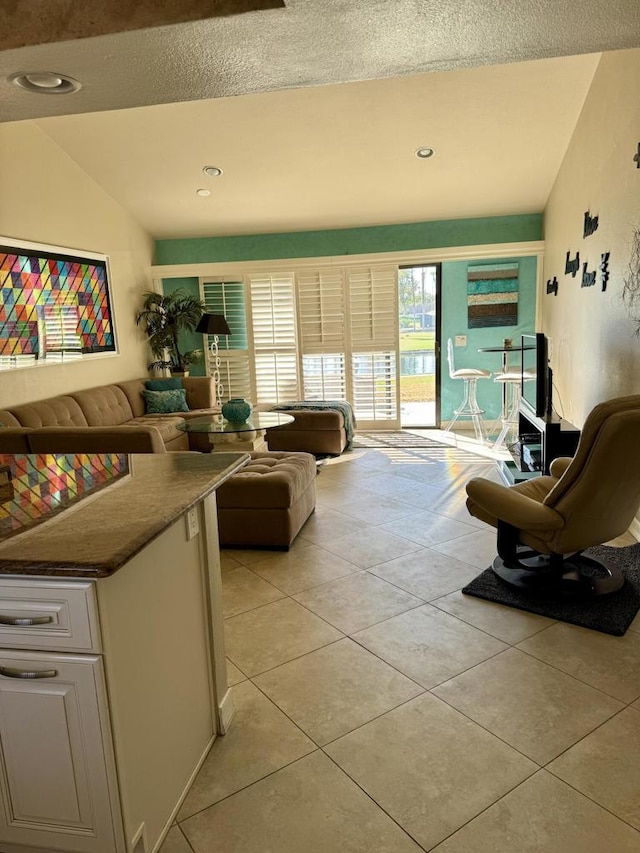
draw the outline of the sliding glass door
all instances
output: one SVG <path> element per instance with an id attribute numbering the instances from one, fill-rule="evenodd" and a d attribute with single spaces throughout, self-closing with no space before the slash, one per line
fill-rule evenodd
<path id="1" fill-rule="evenodd" d="M 439 326 L 440 264 L 400 267 L 398 273 L 399 348 L 400 352 L 398 377 L 400 392 L 400 419 L 402 427 L 434 427 L 439 425 Z"/>

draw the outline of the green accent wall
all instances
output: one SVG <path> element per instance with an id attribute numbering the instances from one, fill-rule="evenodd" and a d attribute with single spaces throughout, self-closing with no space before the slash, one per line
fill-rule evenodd
<path id="1" fill-rule="evenodd" d="M 333 256 L 398 251 L 413 251 L 453 246 L 480 245 L 541 240 L 543 234 L 542 213 L 511 216 L 425 222 L 346 229 L 308 231 L 223 237 L 211 237 L 158 240 L 156 244 L 156 265 L 237 261 L 271 260 L 285 258 Z"/>
<path id="2" fill-rule="evenodd" d="M 488 259 L 443 262 L 441 277 L 442 289 L 441 324 L 441 418 L 443 427 L 453 416 L 453 410 L 461 403 L 463 395 L 463 381 L 449 378 L 447 356 L 447 340 L 458 335 L 467 335 L 466 347 L 454 347 L 454 359 L 456 369 L 468 367 L 485 369 L 495 374 L 502 370 L 502 353 L 478 353 L 478 347 L 500 346 L 505 338 L 512 338 L 514 345 L 519 345 L 521 334 L 535 332 L 537 259 L 533 257 L 499 258 L 500 264 L 518 261 L 519 267 L 518 325 L 469 329 L 467 323 L 467 269 L 469 265 L 493 263 Z M 502 385 L 491 378 L 477 380 L 477 397 L 481 408 L 485 410 L 484 419 L 496 419 L 500 416 Z M 519 368 L 519 359 L 512 354 L 510 367 Z"/>
<path id="3" fill-rule="evenodd" d="M 199 288 L 199 281 L 197 277 L 186 277 L 182 278 L 176 278 L 164 279 L 162 283 L 164 294 L 167 295 L 179 289 L 183 290 L 187 294 L 197 299 L 200 299 Z M 186 351 L 203 348 L 203 336 L 194 332 L 190 333 L 182 331 L 179 336 L 181 351 Z M 201 363 L 191 365 L 189 371 L 190 375 L 195 376 L 201 376 L 205 375 L 204 358 Z"/>

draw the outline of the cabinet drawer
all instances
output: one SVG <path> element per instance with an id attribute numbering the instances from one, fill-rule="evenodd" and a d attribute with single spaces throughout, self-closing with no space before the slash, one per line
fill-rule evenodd
<path id="1" fill-rule="evenodd" d="M 28 648 L 33 649 L 93 652 L 100 651 L 100 644 L 94 583 L 87 581 L 65 581 L 37 579 L 0 578 L 0 648 Z"/>

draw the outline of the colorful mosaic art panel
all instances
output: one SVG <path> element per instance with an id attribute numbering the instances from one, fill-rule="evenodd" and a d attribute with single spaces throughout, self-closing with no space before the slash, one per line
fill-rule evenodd
<path id="1" fill-rule="evenodd" d="M 57 513 L 87 496 L 106 487 L 129 472 L 128 456 L 124 454 L 60 454 L 10 455 L 0 455 L 0 470 L 5 481 L 0 499 L 0 539 L 7 538 L 48 519 Z"/>
<path id="2" fill-rule="evenodd" d="M 47 352 L 61 349 L 62 332 L 51 335 L 51 317 L 57 313 L 66 338 L 74 341 L 73 348 L 84 354 L 116 351 L 109 295 L 106 261 L 61 255 L 42 251 L 37 253 L 0 245 L 0 356 L 33 356 L 44 359 Z"/>

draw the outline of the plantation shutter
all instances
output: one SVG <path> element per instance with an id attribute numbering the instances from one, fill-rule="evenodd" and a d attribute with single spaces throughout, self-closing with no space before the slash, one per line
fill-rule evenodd
<path id="1" fill-rule="evenodd" d="M 250 279 L 251 323 L 253 337 L 256 384 L 256 401 L 260 406 L 295 400 L 299 398 L 297 343 L 293 272 L 277 274 L 251 274 Z"/>
<path id="2" fill-rule="evenodd" d="M 393 266 L 355 267 L 347 269 L 349 318 L 350 322 L 351 362 L 354 412 L 358 421 L 398 421 L 396 365 L 397 328 L 397 268 Z"/>
<path id="3" fill-rule="evenodd" d="M 327 400 L 346 399 L 346 374 L 345 369 L 346 331 L 344 273 L 342 269 L 321 270 L 301 271 L 297 276 L 298 307 L 300 322 L 300 346 L 302 357 L 303 385 L 303 395 L 306 400 L 322 399 Z"/>
<path id="4" fill-rule="evenodd" d="M 220 376 L 224 391 L 223 397 L 243 397 L 251 400 L 255 397 L 251 376 L 251 364 L 248 341 L 244 281 L 220 281 L 202 280 L 201 285 L 202 299 L 206 306 L 208 313 L 224 314 L 232 335 L 219 337 Z M 207 372 L 212 376 L 214 371 L 210 350 L 207 348 Z M 209 345 L 211 341 L 211 336 L 207 336 Z"/>

